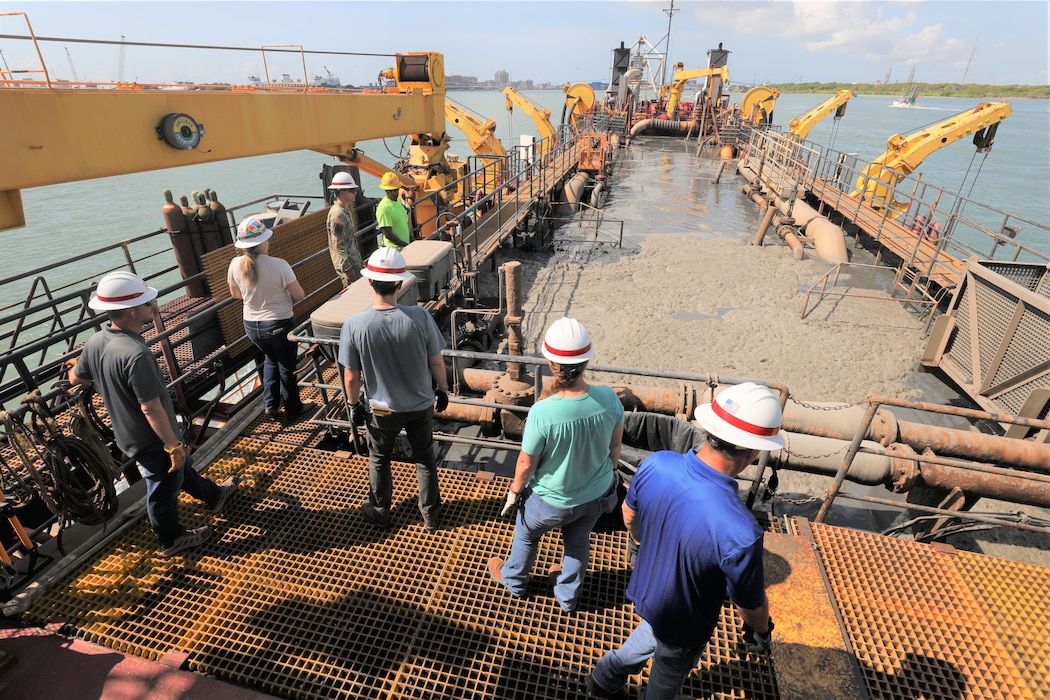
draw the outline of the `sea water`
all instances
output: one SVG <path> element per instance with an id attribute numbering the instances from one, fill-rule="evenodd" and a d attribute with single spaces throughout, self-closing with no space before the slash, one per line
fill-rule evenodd
<path id="1" fill-rule="evenodd" d="M 175 196 L 212 188 L 227 207 L 278 194 L 291 197 L 321 195 L 320 167 L 335 160 L 306 150 L 27 189 L 22 191 L 27 227 L 0 233 L 0 280 L 162 228 L 163 191 L 170 188 Z M 625 238 L 639 240 L 649 235 L 683 233 L 714 236 L 751 236 L 758 225 L 758 209 L 740 192 L 742 181 L 730 166 L 716 183 L 718 160 L 695 158 L 695 140 L 676 137 L 641 137 L 619 155 L 605 211 L 610 218 L 623 221 Z M 924 180 L 1037 222 L 1050 222 L 1047 194 L 1050 190 L 1050 101 L 1013 100 L 1013 114 L 1000 125 L 992 152 L 978 155 L 968 138 L 945 147 L 926 158 L 919 169 Z M 809 133 L 809 140 L 840 152 L 855 153 L 863 163 L 883 153 L 889 136 L 911 133 L 977 106 L 980 100 L 921 97 L 915 109 L 893 108 L 891 96 L 860 96 L 851 100 L 842 119 L 826 118 Z M 520 134 L 539 135 L 530 117 L 520 109 L 506 110 L 506 98 L 497 91 L 453 91 L 447 97 L 476 115 L 497 121 L 497 137 L 509 148 L 518 143 Z M 782 127 L 822 102 L 829 95 L 782 95 L 775 105 L 773 123 Z M 392 164 L 408 150 L 407 138 L 393 137 L 358 144 L 369 157 Z M 562 120 L 563 95 L 560 90 L 522 92 L 530 101 L 551 111 L 550 121 L 557 126 Z M 465 158 L 471 154 L 464 135 L 449 125 L 453 153 Z M 377 179 L 363 174 L 363 186 L 368 196 L 379 196 Z M 96 260 L 76 271 L 84 280 L 99 275 Z M 1050 252 L 1050 241 L 1027 240 L 1030 245 Z"/>

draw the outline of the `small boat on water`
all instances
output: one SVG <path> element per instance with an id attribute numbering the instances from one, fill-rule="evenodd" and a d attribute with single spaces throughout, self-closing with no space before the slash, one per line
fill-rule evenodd
<path id="1" fill-rule="evenodd" d="M 90 643 L 140 659 L 137 678 L 168 678 L 210 696 L 442 698 L 579 698 L 590 666 L 629 633 L 634 615 L 623 594 L 630 571 L 622 522 L 604 521 L 595 534 L 587 601 L 577 616 L 565 617 L 540 583 L 526 600 L 512 600 L 494 588 L 477 562 L 510 539 L 511 525 L 497 517 L 506 489 L 505 455 L 515 453 L 528 408 L 544 383 L 541 365 L 521 348 L 522 288 L 510 250 L 548 247 L 553 229 L 571 213 L 600 219 L 600 205 L 615 187 L 617 150 L 639 147 L 637 77 L 614 49 L 614 93 L 604 101 L 577 84 L 566 90 L 570 119 L 536 147 L 463 160 L 450 156 L 441 54 L 397 53 L 383 91 L 267 89 L 168 92 L 124 87 L 97 98 L 51 85 L 0 81 L 0 112 L 16 116 L 0 138 L 4 227 L 22 220 L 20 189 L 73 179 L 306 148 L 325 154 L 320 192 L 337 172 L 396 173 L 417 190 L 413 210 L 418 237 L 405 250 L 416 279 L 411 296 L 442 321 L 454 393 L 438 438 L 474 466 L 441 472 L 448 512 L 445 530 L 427 534 L 406 506 L 396 509 L 393 532 L 377 535 L 356 513 L 368 472 L 346 415 L 333 350 L 342 320 L 360 308 L 359 289 L 338 285 L 326 251 L 325 198 L 279 197 L 220 207 L 213 197 L 172 209 L 165 229 L 82 256 L 97 263 L 97 275 L 65 277 L 69 261 L 0 281 L 23 294 L 3 306 L 0 390 L 4 410 L 0 447 L 8 523 L 0 569 L 12 635 L 54 637 L 82 693 L 90 695 L 97 678 L 79 670 L 78 655 Z M 697 157 L 737 171 L 745 194 L 763 212 L 756 245 L 771 231 L 799 256 L 816 254 L 825 237 L 871 247 L 893 262 L 894 294 L 883 297 L 927 313 L 933 329 L 922 363 L 948 373 L 974 401 L 965 407 L 876 397 L 852 406 L 807 403 L 779 384 L 792 448 L 763 456 L 742 496 L 767 528 L 767 575 L 776 625 L 773 656 L 754 659 L 737 646 L 739 621 L 728 604 L 687 692 L 716 697 L 969 697 L 1047 697 L 1048 611 L 1030 604 L 1050 586 L 1050 568 L 956 550 L 939 542 L 959 527 L 1013 527 L 1044 534 L 1050 524 L 1015 508 L 1050 505 L 1045 343 L 1050 280 L 1038 243 L 1048 228 L 910 178 L 928 143 L 972 137 L 988 148 L 1004 112 L 981 108 L 954 132 L 933 132 L 924 140 L 893 137 L 885 159 L 866 164 L 770 127 L 774 89 L 751 94 L 747 109 L 731 104 L 722 78 L 710 82 L 685 128 L 667 132 L 695 140 Z M 175 560 L 159 560 L 141 512 L 142 483 L 106 440 L 107 417 L 97 398 L 60 385 L 64 365 L 103 321 L 85 306 L 99 276 L 114 265 L 136 270 L 163 288 L 149 341 L 178 400 L 199 469 L 241 476 L 246 490 L 217 521 L 221 534 L 212 545 Z M 262 208 L 274 220 L 273 253 L 290 261 L 308 296 L 295 310 L 303 353 L 299 379 L 316 404 L 311 416 L 293 421 L 262 415 L 253 352 L 242 331 L 238 303 L 223 292 L 231 223 Z M 655 449 L 688 449 L 704 436 L 682 417 L 739 378 L 636 368 L 596 367 L 620 374 L 631 450 L 619 473 L 628 483 L 638 460 Z M 764 496 L 775 492 L 776 469 L 824 475 L 830 484 L 815 518 L 777 518 Z M 899 508 L 901 538 L 828 523 L 829 509 Z M 17 663 L 0 666 L 0 682 L 31 698 L 31 681 L 8 670 L 53 660 L 0 637 L 0 645 Z M 408 151 L 391 166 L 369 158 L 355 144 L 391 135 L 408 137 Z M 364 256 L 376 246 L 372 198 L 358 199 L 359 242 Z M 845 252 L 813 294 L 831 298 L 851 263 Z M 398 464 L 395 497 L 411 504 L 414 466 Z M 945 223 L 936 241 L 913 230 L 918 216 Z M 477 279 L 487 273 L 502 283 L 496 300 L 482 296 Z M 971 512 L 982 497 L 1010 504 L 999 512 Z M 539 567 L 557 561 L 556 546 L 541 547 Z M 214 518 L 184 503 L 186 518 Z M 727 50 L 712 50 L 721 77 Z M 46 120 L 44 114 L 76 114 L 78 119 Z M 75 451 L 101 441 L 104 453 Z"/>
<path id="2" fill-rule="evenodd" d="M 894 100 L 891 104 L 892 107 L 903 108 L 911 108 L 915 106 L 918 98 L 918 86 L 913 84 L 904 89 L 900 97 Z"/>

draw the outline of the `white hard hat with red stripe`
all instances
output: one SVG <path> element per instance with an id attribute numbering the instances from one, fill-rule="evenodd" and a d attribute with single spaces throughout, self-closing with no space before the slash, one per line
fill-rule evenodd
<path id="1" fill-rule="evenodd" d="M 745 449 L 768 450 L 777 450 L 784 447 L 785 441 L 780 431 L 783 419 L 780 403 L 770 389 L 752 382 L 746 382 L 731 387 L 722 392 L 710 403 L 699 406 L 695 409 L 694 416 L 701 427 L 708 433 L 725 442 Z"/>
<path id="2" fill-rule="evenodd" d="M 347 172 L 341 171 L 334 175 L 331 183 L 327 188 L 331 190 L 340 189 L 354 189 L 359 187 L 351 174 Z"/>
<path id="3" fill-rule="evenodd" d="M 397 249 L 390 247 L 381 247 L 370 256 L 366 266 L 361 272 L 362 276 L 371 279 L 381 281 L 399 281 L 411 279 L 415 276 L 407 271 L 407 267 L 404 257 Z"/>
<path id="4" fill-rule="evenodd" d="M 594 357 L 594 351 L 589 333 L 583 325 L 575 319 L 564 317 L 552 323 L 546 333 L 542 350 L 542 354 L 549 360 L 558 364 L 580 364 Z"/>
<path id="5" fill-rule="evenodd" d="M 124 309 L 135 307 L 150 302 L 158 296 L 158 290 L 147 285 L 142 278 L 128 271 L 119 270 L 109 273 L 101 278 L 97 286 L 95 295 L 88 303 L 90 308 L 101 311 Z"/>

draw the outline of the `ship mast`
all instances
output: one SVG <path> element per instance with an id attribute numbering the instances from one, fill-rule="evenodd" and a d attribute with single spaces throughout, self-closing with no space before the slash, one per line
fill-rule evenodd
<path id="1" fill-rule="evenodd" d="M 661 64 L 661 69 L 660 73 L 659 86 L 661 89 L 666 83 L 666 67 L 670 57 L 671 24 L 674 14 L 679 11 L 674 8 L 674 0 L 671 0 L 670 8 L 662 10 L 668 15 L 668 29 L 665 38 L 665 56 L 664 60 Z"/>
<path id="2" fill-rule="evenodd" d="M 979 36 L 976 38 L 966 65 L 962 78 L 961 83 L 965 84 L 972 61 L 976 48 L 977 44 L 979 40 Z"/>

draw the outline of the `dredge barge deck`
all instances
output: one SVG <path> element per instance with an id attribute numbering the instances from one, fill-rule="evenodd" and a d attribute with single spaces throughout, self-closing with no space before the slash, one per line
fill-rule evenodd
<path id="1" fill-rule="evenodd" d="M 636 622 L 623 594 L 629 574 L 623 525 L 602 521 L 593 538 L 591 570 L 580 612 L 566 616 L 540 580 L 527 600 L 514 600 L 488 578 L 484 563 L 493 552 L 509 547 L 513 525 L 498 516 L 508 480 L 490 473 L 441 470 L 446 527 L 427 534 L 413 513 L 414 465 L 395 464 L 394 530 L 381 534 L 355 514 L 366 493 L 367 460 L 316 448 L 323 432 L 308 423 L 285 426 L 260 415 L 211 460 L 210 476 L 239 475 L 247 486 L 222 516 L 211 516 L 186 501 L 180 514 L 189 527 L 213 522 L 219 533 L 213 544 L 173 560 L 158 559 L 149 526 L 142 517 L 126 519 L 110 541 L 73 554 L 50 575 L 60 581 L 28 606 L 26 620 L 119 652 L 159 662 L 151 671 L 162 677 L 178 667 L 273 696 L 291 698 L 584 698 L 583 679 L 603 652 L 624 640 Z M 747 698 L 1043 698 L 1050 690 L 1050 612 L 1039 602 L 1050 587 L 1050 569 L 794 519 L 767 522 L 766 559 L 769 598 L 777 621 L 771 658 L 749 657 L 738 649 L 739 621 L 728 604 L 700 665 L 683 690 L 692 697 Z M 21 697 L 48 684 L 16 671 L 5 690 Z M 561 559 L 554 537 L 541 545 L 537 571 Z M 99 677 L 87 677 L 84 698 L 106 688 Z M 194 696 L 194 684 L 168 697 Z"/>
<path id="2" fill-rule="evenodd" d="M 414 516 L 414 465 L 395 463 L 394 528 L 379 533 L 356 512 L 368 486 L 366 458 L 351 452 L 337 375 L 324 339 L 304 329 L 310 315 L 338 292 L 327 254 L 322 210 L 274 226 L 273 253 L 291 261 L 309 297 L 295 308 L 307 354 L 299 378 L 318 410 L 298 422 L 263 416 L 238 306 L 224 295 L 222 282 L 232 249 L 219 245 L 199 256 L 198 272 L 154 260 L 162 253 L 131 254 L 132 242 L 110 247 L 117 260 L 98 267 L 150 268 L 150 278 L 166 280 L 150 341 L 181 404 L 198 467 L 214 478 L 239 475 L 245 487 L 218 516 L 184 500 L 179 513 L 186 526 L 216 525 L 213 541 L 173 559 L 160 559 L 143 510 L 144 485 L 132 470 L 111 466 L 120 491 L 107 500 L 107 516 L 58 531 L 38 492 L 52 493 L 33 478 L 53 471 L 46 449 L 46 404 L 70 434 L 80 407 L 64 388 L 51 386 L 85 338 L 103 322 L 84 307 L 96 277 L 65 279 L 52 288 L 35 270 L 0 283 L 28 290 L 3 312 L 7 351 L 0 366 L 5 492 L 18 497 L 3 513 L 11 525 L 4 552 L 6 629 L 0 630 L 0 688 L 16 697 L 148 695 L 152 697 L 413 698 L 583 698 L 585 676 L 601 655 L 624 640 L 636 621 L 624 593 L 630 572 L 622 521 L 604 519 L 593 536 L 590 571 L 580 611 L 565 615 L 538 574 L 528 598 L 514 600 L 488 578 L 484 561 L 510 544 L 513 524 L 499 516 L 523 406 L 491 402 L 496 372 L 471 378 L 454 363 L 484 361 L 516 373 L 517 398 L 526 399 L 542 386 L 543 377 L 518 371 L 533 361 L 519 354 L 520 299 L 512 286 L 497 310 L 480 308 L 474 277 L 520 238 L 544 246 L 553 208 L 577 208 L 586 193 L 565 197 L 566 185 L 607 141 L 589 130 L 632 121 L 622 115 L 593 114 L 564 127 L 534 153 L 515 152 L 494 177 L 491 159 L 446 160 L 440 54 L 399 54 L 386 94 L 336 92 L 304 101 L 340 100 L 349 113 L 412 115 L 402 125 L 384 115 L 353 134 L 327 131 L 308 142 L 284 141 L 272 150 L 311 147 L 337 159 L 339 168 L 387 169 L 358 152 L 355 139 L 412 134 L 412 151 L 397 173 L 419 185 L 418 228 L 452 244 L 452 275 L 420 303 L 449 322 L 453 345 L 455 395 L 447 417 L 484 416 L 481 430 L 442 433 L 444 528 L 427 533 Z M 803 413 L 788 430 L 800 436 L 837 440 L 828 462 L 803 466 L 834 479 L 817 520 L 756 513 L 767 529 L 766 569 L 776 631 L 770 657 L 750 657 L 738 647 L 740 621 L 729 605 L 684 692 L 696 698 L 1042 698 L 1050 696 L 1050 569 L 837 526 L 823 516 L 839 499 L 903 509 L 933 523 L 925 536 L 958 519 L 1045 533 L 1035 519 L 966 513 L 965 500 L 1011 493 L 1028 506 L 1050 503 L 1047 405 L 1029 400 L 1047 370 L 1030 353 L 1046 317 L 1031 303 L 1011 316 L 1016 333 L 991 332 L 1004 345 L 971 353 L 980 362 L 972 390 L 989 412 L 941 406 L 952 417 L 996 426 L 995 435 L 902 422 L 878 413 L 878 396 L 832 428 Z M 137 134 L 141 169 L 267 152 L 228 131 L 255 118 L 224 119 L 218 104 L 245 104 L 252 95 L 137 97 L 128 89 L 115 98 L 140 105 L 119 131 Z M 628 413 L 686 417 L 703 392 L 737 379 L 593 366 L 631 376 L 622 395 Z M 845 193 L 859 173 L 828 174 L 836 158 L 814 155 L 800 168 L 794 148 L 775 150 L 757 171 L 789 173 L 776 197 L 809 191 L 833 209 L 832 194 L 819 189 L 816 172 Z M 930 298 L 943 310 L 948 292 L 970 283 L 937 261 L 961 241 L 959 215 L 927 257 L 911 256 L 907 301 Z M 2 184 L 5 227 L 21 218 L 19 189 L 65 178 L 69 159 L 59 147 L 40 165 L 10 131 L 0 145 L 32 165 Z M 928 506 L 842 491 L 846 479 L 894 490 L 919 485 L 946 487 L 961 473 L 967 484 Z M 946 317 L 965 327 L 966 315 L 942 314 L 929 362 L 966 355 L 955 339 L 982 334 L 953 332 Z M 13 111 L 42 90 L 49 104 L 73 99 L 71 88 L 0 86 L 0 108 Z M 719 124 L 725 146 L 776 139 L 763 125 Z M 487 353 L 499 326 L 455 322 L 469 314 L 503 316 L 511 355 Z M 37 139 L 76 147 L 63 122 L 32 132 Z M 117 149 L 110 143 L 84 176 L 108 175 Z M 541 544 L 538 573 L 559 559 L 555 537 Z M 746 498 L 753 505 L 768 466 L 787 454 L 761 461 Z M 1003 233 L 1011 219 L 987 239 L 1024 253 L 1023 242 Z M 230 148 L 217 152 L 178 147 L 180 137 Z M 164 131 L 169 116 L 201 119 L 184 124 L 190 133 Z M 182 232 L 170 229 L 133 241 L 151 244 Z M 645 392 L 649 377 L 682 381 Z M 1049 295 L 1043 276 L 1024 299 Z M 612 176 L 603 163 L 580 184 Z M 930 418 L 930 408 L 899 401 L 900 406 Z M 874 238 L 897 226 L 885 213 Z M 375 230 L 365 225 L 360 233 L 366 251 Z M 632 697 L 645 683 L 645 672 L 631 681 Z M 205 297 L 188 293 L 196 284 L 210 290 Z M 290 95 L 262 95 L 269 106 Z M 92 95 L 91 104 L 109 103 L 112 96 Z M 1014 335 L 1023 349 L 1011 364 Z"/>

